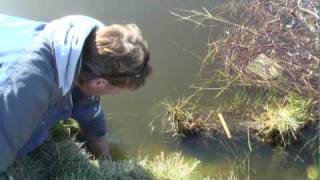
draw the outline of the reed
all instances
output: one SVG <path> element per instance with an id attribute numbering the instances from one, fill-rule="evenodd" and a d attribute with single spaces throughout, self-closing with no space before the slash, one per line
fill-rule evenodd
<path id="1" fill-rule="evenodd" d="M 263 87 L 280 91 L 286 93 L 293 90 L 302 95 L 310 96 L 316 99 L 320 94 L 320 21 L 318 9 L 320 3 L 316 0 L 303 1 L 299 0 L 239 0 L 231 1 L 220 8 L 216 8 L 211 11 L 205 8 L 200 11 L 192 10 L 184 10 L 178 9 L 170 13 L 184 20 L 193 22 L 200 26 L 204 26 L 210 28 L 209 48 L 207 56 L 203 62 L 203 66 L 201 70 L 199 79 L 212 76 L 208 75 L 209 71 L 205 67 L 217 60 L 222 66 L 222 70 L 219 75 L 225 83 L 225 88 L 235 84 L 245 86 Z M 216 35 L 218 31 L 220 34 Z"/>

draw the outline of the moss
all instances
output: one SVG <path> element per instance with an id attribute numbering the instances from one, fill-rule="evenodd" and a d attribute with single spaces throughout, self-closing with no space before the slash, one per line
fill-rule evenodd
<path id="1" fill-rule="evenodd" d="M 54 125 L 51 130 L 51 132 L 50 137 L 56 140 L 62 140 L 66 138 L 79 135 L 81 132 L 80 127 L 77 121 L 76 121 L 72 119 L 66 119 L 68 120 L 59 121 L 56 123 Z"/>

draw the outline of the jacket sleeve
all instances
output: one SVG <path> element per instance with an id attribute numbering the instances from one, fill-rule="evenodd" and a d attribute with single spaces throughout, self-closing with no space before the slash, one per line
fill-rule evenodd
<path id="1" fill-rule="evenodd" d="M 0 172 L 6 169 L 16 157 L 17 151 L 28 141 L 32 134 L 34 129 L 40 124 L 42 118 L 41 117 L 47 110 L 52 102 L 53 98 L 53 92 L 56 86 L 55 82 L 52 75 L 53 71 L 49 69 L 47 65 L 40 62 L 22 62 L 13 67 L 8 74 L 2 75 L 0 79 Z"/>
<path id="2" fill-rule="evenodd" d="M 72 92 L 72 96 L 74 104 L 72 115 L 72 119 L 73 118 L 79 122 L 80 126 L 87 136 L 92 137 L 100 137 L 106 134 L 107 132 L 107 124 L 106 120 L 105 115 L 101 107 L 100 101 L 100 97 L 99 96 L 95 96 L 87 97 L 82 94 L 78 88 L 75 88 Z"/>

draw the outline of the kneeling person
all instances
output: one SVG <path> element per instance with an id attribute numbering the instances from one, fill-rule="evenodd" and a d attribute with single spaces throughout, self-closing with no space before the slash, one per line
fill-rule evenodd
<path id="1" fill-rule="evenodd" d="M 0 166 L 0 172 L 4 171 L 15 159 L 33 151 L 47 139 L 50 127 L 59 120 L 70 118 L 77 120 L 88 138 L 89 145 L 96 156 L 106 159 L 110 159 L 109 148 L 106 139 L 106 119 L 100 104 L 100 95 L 114 95 L 126 90 L 135 90 L 142 86 L 151 72 L 152 68 L 149 62 L 149 52 L 146 41 L 144 40 L 138 27 L 134 24 L 105 26 L 100 22 L 87 16 L 69 16 L 46 23 L 33 21 L 4 15 L 0 15 L 0 36 L 2 40 L 0 44 Z"/>

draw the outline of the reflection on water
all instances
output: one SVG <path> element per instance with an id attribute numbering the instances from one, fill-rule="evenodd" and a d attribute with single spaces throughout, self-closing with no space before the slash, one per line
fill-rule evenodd
<path id="1" fill-rule="evenodd" d="M 199 9 L 204 6 L 211 7 L 224 2 L 223 0 L 138 0 L 131 1 L 125 0 L 97 0 L 93 1 L 81 0 L 59 0 L 51 1 L 31 0 L 27 1 L 13 0 L 0 0 L 1 5 L 0 9 L 2 13 L 45 21 L 70 14 L 85 14 L 96 18 L 107 24 L 116 23 L 125 23 L 134 22 L 138 24 L 150 46 L 152 63 L 155 68 L 155 72 L 143 89 L 133 92 L 114 97 L 104 97 L 103 102 L 105 109 L 109 114 L 109 127 L 111 135 L 118 139 L 113 151 L 120 160 L 140 153 L 152 152 L 156 154 L 164 150 L 176 151 L 181 150 L 187 154 L 195 157 L 203 162 L 199 170 L 203 176 L 219 173 L 228 174 L 230 168 L 235 167 L 246 176 L 249 171 L 251 179 L 306 179 L 305 170 L 310 161 L 299 158 L 287 158 L 292 155 L 282 154 L 267 146 L 255 147 L 254 151 L 249 153 L 246 140 L 242 141 L 242 145 L 232 143 L 224 140 L 206 141 L 188 139 L 180 144 L 166 142 L 160 133 L 150 133 L 149 123 L 158 113 L 158 105 L 166 98 L 174 99 L 181 96 L 190 94 L 193 90 L 189 86 L 200 65 L 198 58 L 205 55 L 208 34 L 207 29 L 196 28 L 193 24 L 185 22 L 176 22 L 176 18 L 168 13 L 172 8 L 189 9 Z M 223 101 L 224 97 L 218 100 Z"/>
<path id="2" fill-rule="evenodd" d="M 215 139 L 201 138 L 197 137 L 195 138 L 187 138 L 179 145 L 179 149 L 188 154 L 193 156 L 202 162 L 201 170 L 203 175 L 208 175 L 213 176 L 219 173 L 228 176 L 230 173 L 230 169 L 240 173 L 241 179 L 250 176 L 251 179 L 267 180 L 268 179 L 292 179 L 292 177 L 299 177 L 304 178 L 306 174 L 306 164 L 313 164 L 313 157 L 309 154 L 298 153 L 300 148 L 294 148 L 286 150 L 287 151 L 272 148 L 268 145 L 263 145 L 253 141 L 251 141 L 252 151 L 248 146 L 248 142 L 245 138 L 234 140 L 223 137 Z"/>

